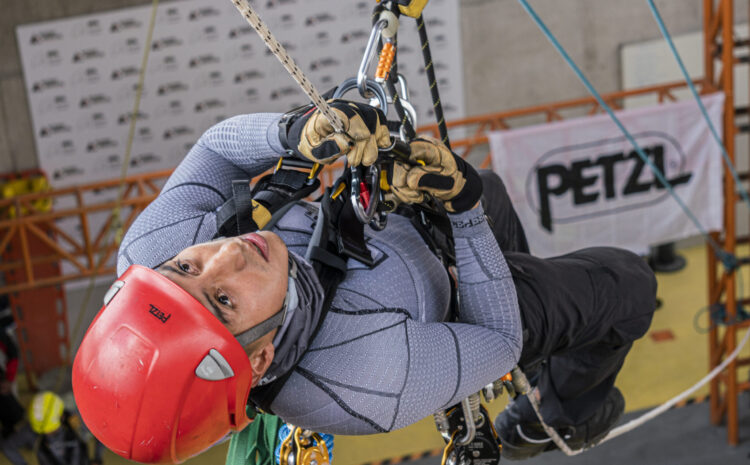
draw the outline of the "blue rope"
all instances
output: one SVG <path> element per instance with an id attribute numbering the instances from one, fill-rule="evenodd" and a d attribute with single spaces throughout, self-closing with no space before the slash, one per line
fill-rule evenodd
<path id="1" fill-rule="evenodd" d="M 686 81 L 709 127 L 714 139 L 721 149 L 725 164 L 732 175 L 743 199 L 750 209 L 750 196 L 741 181 L 738 173 L 730 158 L 728 153 L 715 127 L 712 122 L 702 101 L 674 44 L 673 41 L 653 0 L 646 0 L 663 36 L 668 43 L 674 57 L 677 62 Z"/>
<path id="2" fill-rule="evenodd" d="M 727 269 L 734 269 L 737 265 L 736 257 L 723 249 L 710 235 L 692 211 L 676 193 L 661 171 L 649 158 L 600 95 L 585 76 L 541 19 L 526 0 L 518 0 L 522 6 L 550 42 L 567 63 L 587 89 L 611 118 L 633 147 L 638 155 L 651 170 L 655 176 L 681 208 L 712 248 L 719 259 Z"/>

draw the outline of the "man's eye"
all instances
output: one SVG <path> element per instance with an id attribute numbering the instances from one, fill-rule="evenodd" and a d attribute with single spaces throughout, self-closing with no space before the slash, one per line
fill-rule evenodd
<path id="1" fill-rule="evenodd" d="M 184 272 L 190 274 L 194 273 L 193 267 L 188 263 L 180 261 L 177 261 L 176 264 L 179 269 Z"/>
<path id="2" fill-rule="evenodd" d="M 217 302 L 225 306 L 231 306 L 231 301 L 228 296 L 222 293 L 217 293 L 216 298 Z"/>

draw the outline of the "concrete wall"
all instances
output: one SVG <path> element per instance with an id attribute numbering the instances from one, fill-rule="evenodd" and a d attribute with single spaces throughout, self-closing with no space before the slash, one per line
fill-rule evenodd
<path id="1" fill-rule="evenodd" d="M 467 113 L 472 115 L 583 96 L 587 93 L 515 0 L 461 0 L 461 19 L 464 55 Z M 619 48 L 621 44 L 659 37 L 659 32 L 644 1 L 600 0 L 534 0 L 530 2 L 600 91 L 609 92 L 620 89 Z M 15 36 L 15 25 L 48 20 L 149 3 L 143 0 L 5 0 L 0 18 L 0 173 L 35 168 L 37 163 L 21 68 Z M 676 34 L 702 28 L 702 2 L 698 0 L 657 0 L 658 5 L 671 31 Z M 737 22 L 747 20 L 746 3 L 738 1 L 736 7 Z"/>

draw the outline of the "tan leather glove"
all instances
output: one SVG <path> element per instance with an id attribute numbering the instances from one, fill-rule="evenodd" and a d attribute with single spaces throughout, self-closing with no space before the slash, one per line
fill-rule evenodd
<path id="1" fill-rule="evenodd" d="M 391 193 L 395 199 L 402 203 L 422 203 L 426 194 L 443 201 L 447 212 L 459 212 L 471 209 L 480 199 L 482 192 L 482 186 L 481 179 L 475 169 L 462 159 L 454 154 L 443 144 L 438 140 L 424 137 L 410 142 L 411 151 L 410 160 L 421 164 L 411 165 L 401 162 L 394 162 L 390 181 Z"/>
<path id="2" fill-rule="evenodd" d="M 292 124 L 286 136 L 286 145 L 299 155 L 314 162 L 326 164 L 332 163 L 342 155 L 346 155 L 350 166 L 371 165 L 378 159 L 378 148 L 385 148 L 391 145 L 390 135 L 386 124 L 386 119 L 381 110 L 365 104 L 341 100 L 330 100 L 329 104 L 342 121 L 345 133 L 336 133 L 329 122 L 322 113 L 316 110 L 300 117 Z"/>

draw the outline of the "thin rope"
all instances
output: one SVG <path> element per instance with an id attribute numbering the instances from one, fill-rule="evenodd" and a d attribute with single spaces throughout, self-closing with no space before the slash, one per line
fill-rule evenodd
<path id="1" fill-rule="evenodd" d="M 736 259 L 734 255 L 722 249 L 720 245 L 714 240 L 692 211 L 676 193 L 661 171 L 645 153 L 619 119 L 568 54 L 556 38 L 526 0 L 518 0 L 521 5 L 546 37 L 574 72 L 579 79 L 610 117 L 633 147 L 640 158 L 650 168 L 654 175 L 678 204 L 685 214 L 699 231 L 716 255 L 727 269 L 732 269 L 736 267 Z"/>
<path id="2" fill-rule="evenodd" d="M 286 49 L 275 37 L 267 26 L 253 9 L 247 0 L 232 0 L 232 2 L 248 22 L 259 35 L 267 47 L 276 57 L 305 93 L 331 124 L 335 131 L 339 133 L 345 132 L 343 124 L 338 116 L 325 101 L 312 83 L 303 72 L 289 54 Z"/>
<path id="3" fill-rule="evenodd" d="M 653 0 L 646 0 L 662 34 L 667 42 L 688 86 L 696 101 L 714 139 L 720 148 L 725 163 L 733 178 L 742 198 L 750 209 L 750 195 L 743 185 L 739 175 L 729 155 L 723 142 L 710 118 L 706 109 L 691 79 L 680 55 L 677 50 L 662 18 Z"/>
<path id="4" fill-rule="evenodd" d="M 127 143 L 121 170 L 117 196 L 108 227 L 102 240 L 102 244 L 107 244 L 111 233 L 114 229 L 115 233 L 114 243 L 118 246 L 122 237 L 123 226 L 120 215 L 125 188 L 125 180 L 127 174 L 134 136 L 136 123 L 145 80 L 145 72 L 151 47 L 151 43 L 156 21 L 159 0 L 153 0 L 149 25 L 139 75 Z M 93 293 L 94 285 L 99 273 L 109 255 L 106 248 L 100 255 L 88 284 L 78 315 L 71 331 L 71 340 L 76 340 L 82 329 L 84 317 Z M 64 381 L 62 367 L 57 380 L 55 392 L 59 392 Z M 72 351 L 68 349 L 64 367 L 70 366 L 72 357 Z"/>

